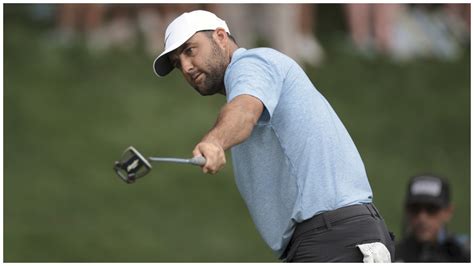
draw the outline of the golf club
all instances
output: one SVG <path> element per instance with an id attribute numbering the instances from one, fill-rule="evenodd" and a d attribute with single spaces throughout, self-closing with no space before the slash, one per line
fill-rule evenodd
<path id="1" fill-rule="evenodd" d="M 189 164 L 201 166 L 205 165 L 206 160 L 203 156 L 196 157 L 189 159 L 175 158 L 157 157 L 149 157 L 148 160 L 132 146 L 129 146 L 124 152 L 120 160 L 115 162 L 114 169 L 117 175 L 124 181 L 129 184 L 134 182 L 137 179 L 146 175 L 151 171 L 152 167 L 149 161 L 156 162 L 165 162 L 176 163 Z"/>

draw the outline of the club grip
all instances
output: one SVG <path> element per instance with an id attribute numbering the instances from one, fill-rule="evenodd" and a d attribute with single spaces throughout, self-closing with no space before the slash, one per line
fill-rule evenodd
<path id="1" fill-rule="evenodd" d="M 206 159 L 204 157 L 200 156 L 196 157 L 195 157 L 191 159 L 190 158 L 190 163 L 194 165 L 202 166 L 206 164 Z"/>

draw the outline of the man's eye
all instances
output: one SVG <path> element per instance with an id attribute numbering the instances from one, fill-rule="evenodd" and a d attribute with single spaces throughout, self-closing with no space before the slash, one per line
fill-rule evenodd
<path id="1" fill-rule="evenodd" d="M 179 60 L 177 60 L 173 62 L 173 66 L 178 69 L 180 69 L 180 64 Z"/>
<path id="2" fill-rule="evenodd" d="M 192 55 L 194 53 L 195 49 L 192 47 L 190 47 L 186 49 L 185 52 L 186 55 Z"/>

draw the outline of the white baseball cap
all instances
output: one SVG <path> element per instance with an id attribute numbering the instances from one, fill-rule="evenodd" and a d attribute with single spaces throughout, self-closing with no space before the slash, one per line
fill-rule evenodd
<path id="1" fill-rule="evenodd" d="M 219 18 L 214 14 L 210 12 L 202 10 L 195 10 L 195 11 L 183 13 L 167 26 L 165 37 L 165 50 L 154 60 L 154 71 L 157 76 L 162 77 L 166 75 L 172 71 L 174 67 L 171 63 L 167 55 L 169 53 L 173 51 L 182 45 L 198 31 L 209 30 L 214 30 L 218 28 L 223 28 L 226 32 L 231 34 L 225 21 Z"/>

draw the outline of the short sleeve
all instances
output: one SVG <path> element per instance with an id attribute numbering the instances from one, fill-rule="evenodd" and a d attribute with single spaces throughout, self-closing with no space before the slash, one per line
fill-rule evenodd
<path id="1" fill-rule="evenodd" d="M 255 55 L 248 56 L 243 56 L 235 61 L 229 66 L 228 73 L 226 73 L 225 84 L 228 103 L 237 96 L 247 94 L 257 98 L 264 104 L 265 109 L 260 120 L 269 121 L 271 118 L 279 100 L 282 88 L 282 76 L 279 72 L 278 68 L 263 58 Z"/>

